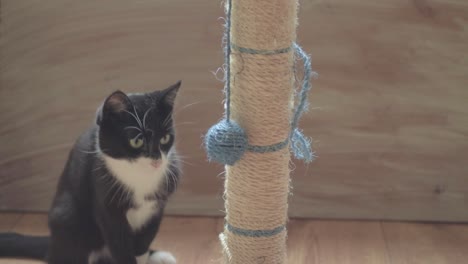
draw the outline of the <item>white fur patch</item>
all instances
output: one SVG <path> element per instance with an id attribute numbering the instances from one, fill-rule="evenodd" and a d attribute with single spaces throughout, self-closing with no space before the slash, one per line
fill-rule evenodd
<path id="1" fill-rule="evenodd" d="M 137 256 L 136 258 L 137 264 L 147 264 L 149 256 L 149 252 L 148 252 L 140 256 Z"/>
<path id="2" fill-rule="evenodd" d="M 162 251 L 158 251 L 158 252 L 153 253 L 150 257 L 147 263 L 150 264 L 175 264 L 177 263 L 175 257 L 169 252 Z"/>
<path id="3" fill-rule="evenodd" d="M 98 262 L 99 260 L 104 259 L 111 259 L 111 255 L 108 247 L 104 247 L 104 248 L 98 251 L 92 251 L 88 257 L 88 264 L 94 264 Z"/>
<path id="4" fill-rule="evenodd" d="M 126 216 L 128 221 L 130 225 L 134 231 L 138 230 L 143 227 L 150 218 L 152 216 L 156 213 L 157 209 L 157 202 L 155 201 L 145 201 L 147 202 L 142 202 L 140 206 L 137 208 L 132 208 L 127 211 Z"/>
<path id="5" fill-rule="evenodd" d="M 103 158 L 108 168 L 116 178 L 120 182 L 133 192 L 132 200 L 136 207 L 128 210 L 126 216 L 131 228 L 135 231 L 143 227 L 152 216 L 157 212 L 158 208 L 157 201 L 151 200 L 149 201 L 145 200 L 145 196 L 152 194 L 164 180 L 164 178 L 169 166 L 168 158 L 163 154 L 158 167 L 156 168 L 152 165 L 153 159 L 147 158 L 139 158 L 136 160 L 131 162 L 123 159 L 115 159 L 103 154 Z"/>
<path id="6" fill-rule="evenodd" d="M 107 246 L 102 249 L 98 251 L 94 251 L 89 255 L 88 260 L 88 264 L 94 264 L 98 263 L 99 260 L 106 259 L 112 259 L 112 257 L 108 247 Z M 150 263 L 149 256 L 149 252 L 148 252 L 144 254 L 136 257 L 137 264 L 145 264 Z"/>

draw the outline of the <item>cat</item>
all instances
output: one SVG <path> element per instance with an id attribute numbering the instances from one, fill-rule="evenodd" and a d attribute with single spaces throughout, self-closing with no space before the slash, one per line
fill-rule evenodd
<path id="1" fill-rule="evenodd" d="M 166 89 L 149 93 L 131 94 L 116 91 L 109 95 L 97 112 L 95 124 L 83 134 L 79 138 L 70 152 L 65 168 L 60 178 L 48 217 L 50 237 L 36 237 L 10 233 L 0 234 L 0 257 L 19 257 L 42 258 L 50 264 L 175 264 L 176 260 L 170 253 L 161 251 L 150 251 L 149 246 L 157 234 L 167 200 L 175 190 L 181 173 L 179 159 L 174 146 L 175 134 L 172 115 L 176 96 L 181 85 L 180 81 Z"/>

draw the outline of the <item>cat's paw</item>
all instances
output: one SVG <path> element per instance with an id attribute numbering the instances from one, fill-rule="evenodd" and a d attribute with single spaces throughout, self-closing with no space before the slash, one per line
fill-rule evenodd
<path id="1" fill-rule="evenodd" d="M 175 264 L 177 263 L 175 257 L 169 252 L 161 251 L 157 251 L 150 256 L 148 260 L 148 264 Z"/>

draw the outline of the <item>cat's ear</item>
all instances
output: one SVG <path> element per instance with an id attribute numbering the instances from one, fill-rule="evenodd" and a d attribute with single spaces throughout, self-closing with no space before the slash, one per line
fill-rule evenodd
<path id="1" fill-rule="evenodd" d="M 162 96 L 162 100 L 167 104 L 171 106 L 173 106 L 176 98 L 176 96 L 181 85 L 181 81 L 178 81 L 178 82 L 174 84 L 162 91 L 161 92 Z"/>
<path id="2" fill-rule="evenodd" d="M 100 105 L 97 110 L 96 115 L 96 123 L 97 125 L 101 125 L 102 121 L 102 111 L 103 105 Z"/>
<path id="3" fill-rule="evenodd" d="M 131 101 L 130 100 L 126 94 L 120 91 L 116 91 L 109 95 L 105 101 L 103 106 L 103 110 L 104 112 L 108 112 L 119 113 L 124 111 L 130 109 L 131 105 Z"/>
<path id="4" fill-rule="evenodd" d="M 131 101 L 130 100 L 126 94 L 120 91 L 116 91 L 107 97 L 103 104 L 98 108 L 97 117 L 96 121 L 98 125 L 100 125 L 104 116 L 107 114 L 112 113 L 119 113 L 124 111 L 130 109 L 131 105 Z"/>

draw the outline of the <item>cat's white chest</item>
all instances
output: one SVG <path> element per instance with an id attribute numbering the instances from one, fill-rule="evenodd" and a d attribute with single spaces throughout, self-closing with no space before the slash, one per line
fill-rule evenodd
<path id="1" fill-rule="evenodd" d="M 141 229 L 159 210 L 157 200 L 147 200 L 143 197 L 153 194 L 165 180 L 166 174 L 168 167 L 168 162 L 167 158 L 164 154 L 157 168 L 152 165 L 153 160 L 146 158 L 140 158 L 134 161 L 120 160 L 104 156 L 104 160 L 108 168 L 120 183 L 124 185 L 132 194 L 131 199 L 135 207 L 129 209 L 126 213 L 126 217 L 129 224 L 134 231 Z"/>
<path id="2" fill-rule="evenodd" d="M 139 205 L 138 207 L 129 209 L 126 214 L 126 217 L 130 226 L 134 231 L 138 230 L 144 226 L 156 213 L 158 210 L 158 205 L 156 201 L 150 200 L 152 201 L 146 201 Z"/>

